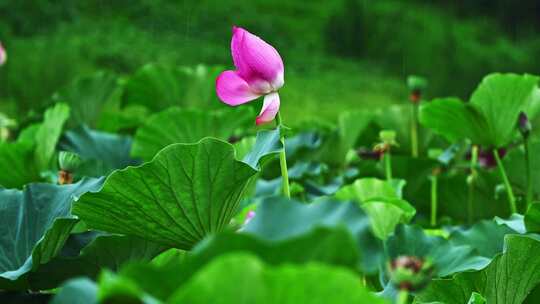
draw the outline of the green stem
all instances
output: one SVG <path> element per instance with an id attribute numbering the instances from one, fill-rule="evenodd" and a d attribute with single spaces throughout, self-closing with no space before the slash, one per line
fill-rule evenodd
<path id="1" fill-rule="evenodd" d="M 431 179 L 431 220 L 430 222 L 432 227 L 435 227 L 437 224 L 437 185 L 438 179 L 436 174 L 432 174 Z"/>
<path id="2" fill-rule="evenodd" d="M 468 188 L 468 193 L 467 216 L 468 224 L 472 224 L 473 218 L 474 208 L 473 210 L 474 202 L 474 192 L 475 184 L 477 176 L 477 170 L 476 170 L 478 159 L 478 145 L 473 145 L 472 147 L 470 167 L 470 172 L 467 180 Z"/>
<path id="3" fill-rule="evenodd" d="M 392 181 L 392 174 L 391 159 L 391 155 L 390 150 L 387 150 L 384 154 L 385 171 L 386 179 L 390 181 L 391 179 Z"/>
<path id="4" fill-rule="evenodd" d="M 282 131 L 280 129 L 280 140 L 282 144 L 283 147 L 281 152 L 280 153 L 280 164 L 282 176 L 282 180 L 283 194 L 288 198 L 290 198 L 289 180 L 288 173 L 286 157 L 285 144 L 285 137 Z M 276 118 L 277 125 L 281 128 L 283 126 L 281 117 L 280 112 L 278 112 Z"/>
<path id="5" fill-rule="evenodd" d="M 473 215 L 474 197 L 474 183 L 472 182 L 471 181 L 468 185 L 468 195 L 467 214 L 467 222 L 469 225 L 472 224 L 473 220 Z"/>
<path id="6" fill-rule="evenodd" d="M 400 290 L 397 295 L 396 304 L 407 304 L 408 302 L 408 298 L 409 294 L 407 290 Z"/>
<path id="7" fill-rule="evenodd" d="M 493 152 L 495 159 L 505 186 L 508 197 L 510 210 L 512 214 L 517 213 L 516 203 L 514 194 L 508 178 L 504 167 L 498 153 L 497 149 L 494 149 Z"/>
<path id="8" fill-rule="evenodd" d="M 414 103 L 412 106 L 412 111 L 411 132 L 411 149 L 412 157 L 417 158 L 419 154 L 418 139 L 418 104 Z"/>
<path id="9" fill-rule="evenodd" d="M 533 194 L 532 181 L 530 169 L 530 164 L 529 145 L 529 141 L 527 137 L 525 137 L 524 140 L 525 158 L 526 174 L 527 184 L 526 205 L 527 211 L 533 200 Z"/>

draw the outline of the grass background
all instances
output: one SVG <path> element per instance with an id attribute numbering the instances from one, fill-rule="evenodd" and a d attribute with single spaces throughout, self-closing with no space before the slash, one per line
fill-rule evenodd
<path id="1" fill-rule="evenodd" d="M 8 52 L 8 63 L 0 69 L 0 110 L 18 118 L 40 111 L 51 102 L 50 95 L 78 76 L 90 74 L 97 70 L 110 70 L 121 76 L 130 74 L 149 61 L 171 65 L 222 65 L 225 69 L 232 66 L 229 47 L 232 24 L 245 27 L 274 45 L 283 56 L 286 66 L 286 86 L 281 90 L 285 120 L 298 122 L 318 116 L 332 122 L 340 112 L 369 107 L 378 107 L 406 101 L 405 77 L 410 74 L 424 75 L 431 81 L 428 96 L 443 95 L 468 96 L 484 74 L 495 71 L 537 72 L 540 65 L 535 55 L 540 51 L 540 42 L 533 24 L 510 25 L 506 15 L 498 16 L 495 10 L 509 10 L 501 4 L 509 1 L 478 2 L 477 7 L 467 2 L 445 1 L 435 4 L 429 1 L 363 0 L 310 1 L 268 0 L 191 1 L 155 0 L 78 1 L 56 0 L 0 1 L 0 38 Z M 533 10 L 524 3 L 517 8 L 529 14 L 527 19 L 523 13 L 516 23 L 534 20 Z"/>

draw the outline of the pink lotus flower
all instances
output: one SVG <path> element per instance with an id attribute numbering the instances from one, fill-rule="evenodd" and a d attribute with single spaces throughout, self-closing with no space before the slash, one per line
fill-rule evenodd
<path id="1" fill-rule="evenodd" d="M 7 54 L 1 42 L 0 43 L 0 66 L 4 64 L 6 62 L 7 58 Z"/>
<path id="2" fill-rule="evenodd" d="M 272 121 L 275 117 L 279 110 L 280 104 L 280 99 L 277 91 L 284 85 L 284 67 L 283 62 L 277 50 L 260 38 L 254 35 L 242 28 L 237 27 L 233 27 L 233 36 L 231 42 L 231 49 L 233 60 L 236 70 L 234 71 L 230 70 L 222 72 L 218 77 L 216 81 L 216 91 L 219 98 L 225 103 L 231 106 L 237 106 L 254 100 L 264 95 L 264 102 L 261 111 L 256 120 L 256 125 Z"/>

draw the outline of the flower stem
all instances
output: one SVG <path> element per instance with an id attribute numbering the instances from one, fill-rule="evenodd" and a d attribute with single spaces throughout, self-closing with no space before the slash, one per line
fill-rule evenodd
<path id="1" fill-rule="evenodd" d="M 478 148 L 477 144 L 472 146 L 470 166 L 470 171 L 469 175 L 467 179 L 468 189 L 468 193 L 467 216 L 467 220 L 468 224 L 472 224 L 474 213 L 473 215 L 474 199 L 474 193 L 475 183 L 477 178 L 477 174 L 478 174 L 476 169 L 478 160 Z"/>
<path id="2" fill-rule="evenodd" d="M 411 129 L 411 151 L 412 157 L 417 158 L 419 154 L 418 139 L 418 104 L 414 103 L 412 106 L 412 110 Z"/>
<path id="3" fill-rule="evenodd" d="M 385 172 L 386 179 L 389 181 L 392 180 L 392 175 L 391 158 L 391 154 L 389 150 L 387 150 L 384 154 Z"/>
<path id="4" fill-rule="evenodd" d="M 397 295 L 396 304 L 407 304 L 408 302 L 408 295 L 409 295 L 407 290 L 403 289 L 401 290 L 399 290 Z"/>
<path id="5" fill-rule="evenodd" d="M 436 174 L 432 174 L 431 179 L 431 218 L 430 223 L 433 228 L 437 225 L 437 186 L 438 178 Z"/>
<path id="6" fill-rule="evenodd" d="M 498 167 L 505 186 L 508 197 L 510 210 L 512 214 L 517 212 L 515 197 L 504 167 L 501 160 L 497 149 L 494 149 L 493 152 Z"/>
<path id="7" fill-rule="evenodd" d="M 526 202 L 526 209 L 527 211 L 532 202 L 533 198 L 532 178 L 531 176 L 529 146 L 529 141 L 527 137 L 525 137 L 524 140 L 525 160 L 527 185 Z"/>
<path id="8" fill-rule="evenodd" d="M 282 144 L 283 147 L 280 153 L 280 165 L 281 169 L 282 179 L 283 194 L 288 198 L 290 198 L 289 180 L 288 173 L 286 156 L 285 145 L 285 137 L 282 131 L 280 129 L 280 140 Z M 278 112 L 276 118 L 277 125 L 281 128 L 283 126 L 281 117 L 280 112 Z"/>

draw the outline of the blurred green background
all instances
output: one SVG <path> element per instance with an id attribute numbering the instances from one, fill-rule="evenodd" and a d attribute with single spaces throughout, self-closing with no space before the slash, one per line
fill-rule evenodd
<path id="1" fill-rule="evenodd" d="M 232 25 L 239 25 L 262 37 L 278 49 L 286 63 L 286 84 L 282 91 L 282 107 L 286 120 L 297 122 L 315 116 L 333 121 L 340 112 L 367 107 L 375 107 L 407 101 L 405 77 L 410 74 L 426 76 L 430 82 L 428 96 L 467 96 L 485 74 L 496 71 L 538 73 L 540 48 L 540 1 L 478 0 L 403 1 L 393 0 L 318 0 L 306 1 L 284 0 L 77 0 L 0 0 L 0 38 L 8 52 L 8 63 L 0 69 L 0 111 L 19 118 L 38 113 L 52 102 L 51 95 L 79 76 L 92 74 L 97 70 L 112 71 L 120 76 L 131 74 L 146 63 L 154 62 L 172 66 L 220 65 L 227 69 L 232 65 L 229 48 Z"/>

